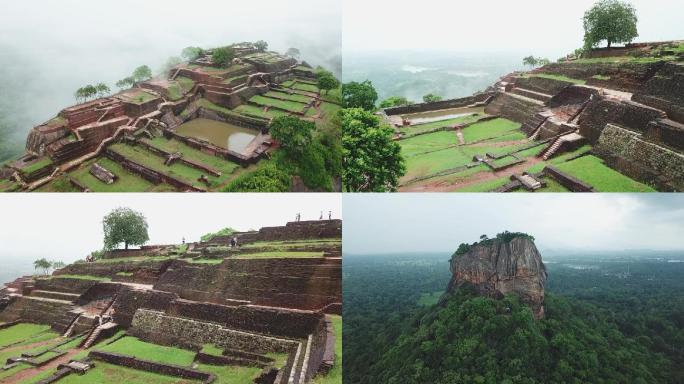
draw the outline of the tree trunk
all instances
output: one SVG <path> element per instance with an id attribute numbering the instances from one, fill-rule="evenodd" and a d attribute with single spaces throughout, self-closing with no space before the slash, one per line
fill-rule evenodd
<path id="1" fill-rule="evenodd" d="M 611 46 L 611 41 L 609 40 L 607 41 L 608 45 L 608 48 L 612 47 Z"/>
<path id="2" fill-rule="evenodd" d="M 128 247 L 128 242 L 125 242 L 125 248 L 127 251 Z"/>

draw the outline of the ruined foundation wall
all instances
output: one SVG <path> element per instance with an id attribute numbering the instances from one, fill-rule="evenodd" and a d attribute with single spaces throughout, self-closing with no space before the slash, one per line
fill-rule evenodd
<path id="1" fill-rule="evenodd" d="M 113 317 L 115 322 L 125 328 L 131 325 L 134 315 L 138 309 L 142 308 L 160 311 L 165 311 L 169 306 L 172 301 L 177 299 L 178 295 L 172 293 L 153 290 L 142 290 L 125 287 L 120 290 L 117 298 L 113 304 L 114 312 Z"/>
<path id="2" fill-rule="evenodd" d="M 51 325 L 58 322 L 64 314 L 74 307 L 72 303 L 54 300 L 50 300 L 32 297 L 23 296 L 17 298 L 4 309 L 0 314 L 0 322 L 9 322 L 17 320 L 34 323 Z"/>
<path id="3" fill-rule="evenodd" d="M 531 117 L 543 109 L 543 103 L 537 103 L 511 95 L 510 93 L 498 93 L 496 97 L 485 107 L 485 113 L 492 115 L 497 115 L 522 124 L 526 122 Z"/>
<path id="4" fill-rule="evenodd" d="M 602 98 L 598 98 L 588 104 L 584 112 L 580 115 L 578 123 L 580 127 L 580 132 L 591 144 L 595 144 L 599 139 L 603 130 L 609 122 L 641 133 L 645 132 L 650 121 L 661 117 L 660 111 L 633 103 Z"/>
<path id="5" fill-rule="evenodd" d="M 612 89 L 629 92 L 633 92 L 654 75 L 664 64 L 664 62 L 646 63 L 633 63 L 627 62 L 611 63 L 561 62 L 563 63 L 552 63 L 543 67 L 542 69 L 544 73 L 558 74 L 575 79 L 584 80 L 591 85 L 595 79 L 592 77 L 597 75 L 611 78 L 609 80 L 601 81 L 602 85 Z"/>
<path id="6" fill-rule="evenodd" d="M 130 273 L 143 270 L 158 274 L 165 270 L 173 260 L 145 260 L 143 261 L 100 262 L 93 262 L 89 263 L 83 262 L 71 264 L 54 272 L 55 276 L 65 274 L 97 276 L 114 278 L 118 272 L 126 272 Z"/>
<path id="7" fill-rule="evenodd" d="M 166 315 L 161 312 L 144 309 L 140 309 L 135 312 L 129 333 L 141 339 L 164 345 L 178 345 L 178 341 L 182 344 L 200 346 L 206 344 L 213 344 L 220 348 L 226 348 L 237 349 L 255 353 L 264 354 L 270 352 L 289 352 L 292 348 L 296 348 L 297 343 L 291 340 L 254 334 L 232 330 L 217 324 Z"/>
<path id="8" fill-rule="evenodd" d="M 667 113 L 669 118 L 680 123 L 684 123 L 684 63 L 669 63 L 665 65 L 639 89 L 633 95 L 632 100 L 663 110 Z"/>
<path id="9" fill-rule="evenodd" d="M 607 165 L 636 180 L 653 186 L 660 191 L 684 191 L 684 180 L 681 176 L 684 172 L 684 155 L 644 140 L 641 134 L 610 124 L 602 132 L 594 151 L 597 155 L 604 159 Z"/>
<path id="10" fill-rule="evenodd" d="M 541 77 L 532 76 L 530 77 L 519 77 L 515 79 L 515 86 L 550 95 L 554 95 L 566 88 L 573 85 L 573 83 L 559 80 Z"/>
<path id="11" fill-rule="evenodd" d="M 462 98 L 445 100 L 427 103 L 420 103 L 403 106 L 385 108 L 384 111 L 387 115 L 395 115 L 417 113 L 428 111 L 443 109 L 464 107 L 468 105 L 486 100 L 492 93 L 482 93 L 471 96 Z"/>

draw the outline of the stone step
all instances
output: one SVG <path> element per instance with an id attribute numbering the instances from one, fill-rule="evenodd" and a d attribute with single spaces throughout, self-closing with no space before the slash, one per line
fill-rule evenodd
<path id="1" fill-rule="evenodd" d="M 54 291 L 40 290 L 34 290 L 31 292 L 31 296 L 38 297 L 49 298 L 53 299 L 64 300 L 72 302 L 77 299 L 81 296 L 78 294 L 63 292 Z"/>
<path id="2" fill-rule="evenodd" d="M 511 91 L 515 94 L 523 96 L 540 101 L 545 102 L 551 99 L 552 95 L 547 94 L 531 90 L 524 88 L 516 87 Z"/>

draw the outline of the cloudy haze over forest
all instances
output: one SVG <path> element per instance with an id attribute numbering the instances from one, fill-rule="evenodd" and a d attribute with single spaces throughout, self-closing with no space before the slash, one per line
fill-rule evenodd
<path id="1" fill-rule="evenodd" d="M 313 65 L 322 65 L 341 74 L 341 2 L 336 0 L 297 0 L 297 5 L 277 0 L 267 0 L 255 2 L 234 2 L 215 0 L 197 0 L 192 2 L 172 0 L 133 1 L 41 0 L 23 0 L 5 3 L 0 14 L 0 77 L 4 78 L 0 97 L 0 160 L 6 158 L 9 150 L 16 156 L 23 148 L 26 135 L 31 127 L 52 117 L 61 109 L 75 102 L 73 94 L 76 89 L 87 84 L 105 82 L 113 89 L 116 81 L 129 75 L 134 68 L 144 64 L 159 72 L 169 57 L 179 55 L 183 47 L 190 46 L 209 47 L 244 41 L 267 40 L 270 49 L 283 52 L 290 47 L 300 48 L 302 58 Z"/>
<path id="2" fill-rule="evenodd" d="M 416 252 L 453 252 L 461 242 L 474 243 L 483 233 L 492 236 L 505 230 L 531 233 L 540 248 L 563 250 L 684 250 L 684 196 L 677 194 L 644 195 L 630 194 L 487 194 L 412 194 L 370 195 L 348 194 L 343 197 L 345 213 L 343 247 L 345 254 L 362 254 Z"/>

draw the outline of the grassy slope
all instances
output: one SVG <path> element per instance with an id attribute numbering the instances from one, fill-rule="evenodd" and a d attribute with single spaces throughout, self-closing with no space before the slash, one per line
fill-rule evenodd
<path id="1" fill-rule="evenodd" d="M 195 352 L 178 348 L 170 347 L 144 342 L 134 337 L 126 336 L 111 344 L 96 348 L 99 350 L 106 352 L 118 353 L 137 357 L 141 359 L 163 363 L 184 366 L 190 366 L 194 360 Z"/>
<path id="2" fill-rule="evenodd" d="M 601 192 L 656 192 L 653 188 L 633 180 L 606 166 L 600 158 L 591 155 L 587 155 L 574 160 L 556 165 L 558 169 L 571 175 L 591 185 L 597 190 Z"/>

